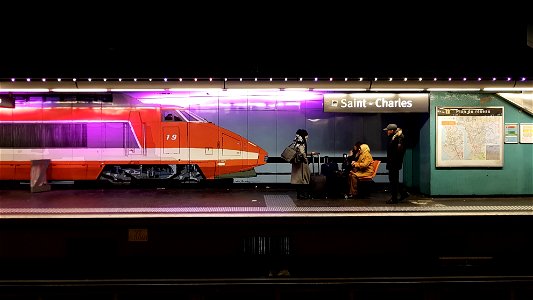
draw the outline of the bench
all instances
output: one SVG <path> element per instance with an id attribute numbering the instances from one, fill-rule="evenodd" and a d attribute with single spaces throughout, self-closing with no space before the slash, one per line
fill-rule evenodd
<path id="1" fill-rule="evenodd" d="M 363 177 L 359 177 L 358 180 L 358 188 L 360 197 L 368 196 L 372 187 L 370 185 L 374 184 L 374 179 L 378 171 L 379 166 L 381 162 L 380 160 L 373 160 L 372 164 L 373 166 L 373 172 L 371 175 Z"/>
<path id="2" fill-rule="evenodd" d="M 359 177 L 358 180 L 361 181 L 373 181 L 377 173 L 379 166 L 381 162 L 380 160 L 373 160 L 372 164 L 373 166 L 373 172 L 371 175 L 363 177 Z"/>

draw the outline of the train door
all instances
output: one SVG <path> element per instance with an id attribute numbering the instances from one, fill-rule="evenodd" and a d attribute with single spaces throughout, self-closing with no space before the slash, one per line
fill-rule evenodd
<path id="1" fill-rule="evenodd" d="M 162 134 L 163 132 L 162 140 L 163 150 L 162 148 L 163 155 L 180 155 L 182 151 L 182 147 L 181 143 L 182 137 L 181 135 L 183 134 L 180 129 L 180 123 L 183 121 L 175 111 L 176 110 L 170 110 L 166 111 L 163 111 Z"/>

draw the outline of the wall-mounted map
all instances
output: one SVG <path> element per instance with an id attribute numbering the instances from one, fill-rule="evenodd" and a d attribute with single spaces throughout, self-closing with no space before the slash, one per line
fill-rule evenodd
<path id="1" fill-rule="evenodd" d="M 503 133 L 504 117 L 504 107 L 436 107 L 436 167 L 503 167 L 503 151 L 504 137 Z"/>

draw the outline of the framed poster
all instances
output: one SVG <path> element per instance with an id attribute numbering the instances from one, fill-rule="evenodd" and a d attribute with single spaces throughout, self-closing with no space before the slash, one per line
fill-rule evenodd
<path id="1" fill-rule="evenodd" d="M 520 143 L 533 143 L 533 123 L 521 123 L 520 126 Z"/>
<path id="2" fill-rule="evenodd" d="M 504 121 L 504 107 L 436 107 L 436 167 L 503 167 Z"/>
<path id="3" fill-rule="evenodd" d="M 518 123 L 505 123 L 505 143 L 518 143 L 518 130 L 519 128 Z"/>

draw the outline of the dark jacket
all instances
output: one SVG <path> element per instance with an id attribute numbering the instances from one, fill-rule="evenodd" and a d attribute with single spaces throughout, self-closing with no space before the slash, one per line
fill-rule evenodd
<path id="1" fill-rule="evenodd" d="M 398 128 L 395 133 L 387 137 L 389 138 L 387 148 L 387 160 L 386 169 L 391 170 L 398 170 L 402 169 L 404 155 L 405 153 L 405 142 L 403 133 L 401 128 Z"/>

